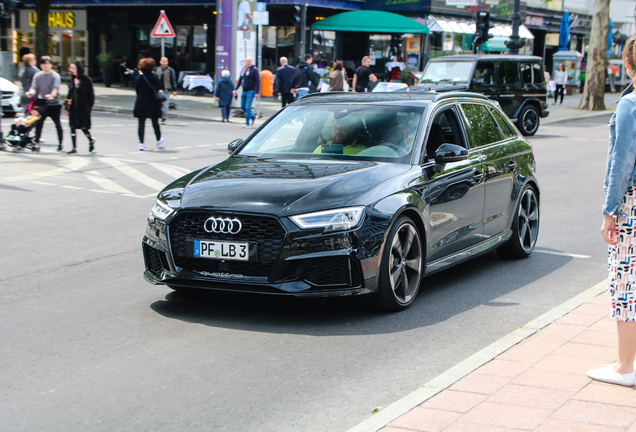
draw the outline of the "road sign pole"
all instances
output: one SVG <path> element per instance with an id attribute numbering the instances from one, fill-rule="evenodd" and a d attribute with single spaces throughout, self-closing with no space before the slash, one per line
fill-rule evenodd
<path id="1" fill-rule="evenodd" d="M 161 57 L 165 57 L 165 39 L 163 36 L 161 39 Z"/>

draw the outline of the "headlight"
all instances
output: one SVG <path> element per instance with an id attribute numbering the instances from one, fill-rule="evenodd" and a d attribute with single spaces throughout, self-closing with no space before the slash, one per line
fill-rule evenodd
<path id="1" fill-rule="evenodd" d="M 13 93 L 12 97 L 20 97 L 21 93 L 20 89 L 18 88 L 16 88 Z"/>
<path id="2" fill-rule="evenodd" d="M 346 230 L 354 228 L 360 223 L 364 214 L 364 207 L 351 207 L 341 209 L 324 211 L 294 216 L 290 218 L 297 226 L 303 229 L 320 228 L 325 228 L 325 231 L 329 231 Z"/>
<path id="3" fill-rule="evenodd" d="M 156 200 L 153 205 L 151 209 L 150 216 L 163 221 L 170 215 L 175 211 L 172 208 L 166 204 L 158 200 Z"/>

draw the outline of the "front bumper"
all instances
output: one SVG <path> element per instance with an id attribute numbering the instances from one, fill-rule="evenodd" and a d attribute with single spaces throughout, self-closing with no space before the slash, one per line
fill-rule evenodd
<path id="1" fill-rule="evenodd" d="M 319 230 L 301 230 L 287 218 L 278 218 L 268 215 L 231 215 L 242 218 L 263 217 L 275 220 L 282 227 L 282 236 L 279 240 L 259 239 L 259 256 L 257 262 L 249 263 L 228 262 L 203 258 L 184 257 L 181 234 L 177 234 L 180 224 L 178 213 L 165 222 L 148 219 L 146 232 L 142 243 L 145 265 L 144 277 L 149 283 L 189 288 L 301 296 L 337 296 L 361 294 L 376 291 L 379 256 L 389 221 L 366 221 L 356 230 L 324 234 Z M 281 246 L 272 250 L 264 250 L 273 243 Z M 221 238 L 206 237 L 212 240 L 225 240 Z"/>

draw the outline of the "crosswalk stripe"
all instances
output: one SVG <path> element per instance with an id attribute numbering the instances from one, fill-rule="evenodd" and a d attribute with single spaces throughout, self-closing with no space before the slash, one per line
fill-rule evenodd
<path id="1" fill-rule="evenodd" d="M 160 163 L 149 163 L 149 165 L 153 167 L 174 178 L 179 178 L 186 174 L 190 173 L 192 171 L 187 170 L 177 167 Z"/>
<path id="2" fill-rule="evenodd" d="M 84 173 L 85 177 L 92 181 L 99 186 L 106 190 L 106 191 L 127 194 L 134 194 L 131 191 L 121 186 L 115 182 L 107 178 L 97 170 L 95 170 Z"/>
<path id="3" fill-rule="evenodd" d="M 111 166 L 126 175 L 152 189 L 158 191 L 164 188 L 165 184 L 154 179 L 142 173 L 136 169 L 116 159 L 106 158 L 100 158 L 98 159 L 106 164 Z"/>

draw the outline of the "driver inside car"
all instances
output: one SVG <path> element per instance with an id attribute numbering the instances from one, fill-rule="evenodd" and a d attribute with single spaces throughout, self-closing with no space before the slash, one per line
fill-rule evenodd
<path id="1" fill-rule="evenodd" d="M 355 120 L 348 117 L 344 117 L 340 119 L 334 119 L 332 123 L 332 135 L 331 140 L 322 145 L 319 145 L 314 151 L 315 154 L 323 153 L 323 146 L 343 146 L 341 154 L 355 155 L 368 147 L 359 143 L 355 136 L 356 130 Z M 329 150 L 325 149 L 324 153 L 341 153 L 338 151 Z"/>

